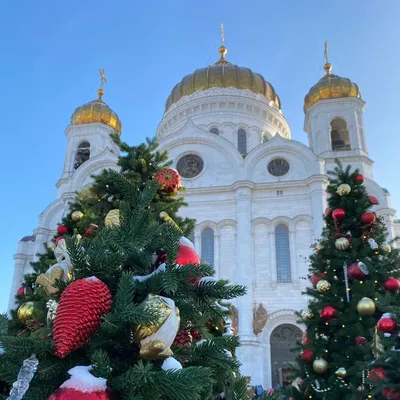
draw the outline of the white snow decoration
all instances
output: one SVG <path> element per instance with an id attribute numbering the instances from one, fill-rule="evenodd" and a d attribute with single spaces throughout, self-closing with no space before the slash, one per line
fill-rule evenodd
<path id="1" fill-rule="evenodd" d="M 176 371 L 182 369 L 182 367 L 181 363 L 174 358 L 172 357 L 167 357 L 169 358 L 165 359 L 161 367 L 161 369 L 165 371 L 169 370 Z"/>
<path id="2" fill-rule="evenodd" d="M 59 388 L 67 388 L 74 389 L 81 392 L 86 393 L 97 391 L 106 391 L 107 387 L 107 380 L 103 378 L 98 378 L 94 376 L 89 372 L 92 367 L 90 366 L 77 366 L 67 371 L 71 376 L 71 378 L 64 382 Z"/>
<path id="3" fill-rule="evenodd" d="M 1 345 L 0 347 L 0 355 L 3 355 L 5 351 L 3 347 Z"/>
<path id="4" fill-rule="evenodd" d="M 194 250 L 194 244 L 188 239 L 184 237 L 181 237 L 179 242 L 180 244 L 180 245 L 188 247 Z"/>
<path id="5" fill-rule="evenodd" d="M 225 350 L 226 355 L 232 358 L 232 354 L 229 350 L 225 349 L 224 352 Z"/>
<path id="6" fill-rule="evenodd" d="M 387 332 L 385 334 L 384 332 L 384 337 L 391 337 L 392 334 Z"/>
<path id="7" fill-rule="evenodd" d="M 47 301 L 46 306 L 48 309 L 47 317 L 47 321 L 49 322 L 54 320 L 56 315 L 58 304 L 58 302 L 52 299 L 51 299 Z"/>
<path id="8" fill-rule="evenodd" d="M 205 277 L 201 278 L 198 282 L 198 286 L 200 286 L 202 284 L 210 282 L 217 282 L 217 278 L 216 280 L 214 277 Z"/>
<path id="9" fill-rule="evenodd" d="M 165 271 L 166 269 L 166 264 L 164 263 L 160 265 L 159 266 L 159 267 L 151 273 L 147 275 L 141 276 L 134 276 L 133 279 L 134 280 L 141 282 L 147 281 L 150 278 L 155 275 Z"/>
<path id="10" fill-rule="evenodd" d="M 230 311 L 230 309 L 218 303 L 218 301 L 215 301 L 215 304 L 221 311 L 228 312 Z"/>
<path id="11" fill-rule="evenodd" d="M 92 276 L 85 279 L 88 281 L 95 281 L 95 282 L 99 280 L 99 279 L 94 276 Z"/>
<path id="12" fill-rule="evenodd" d="M 200 345 L 206 342 L 208 340 L 204 339 L 199 340 L 196 344 L 196 345 Z"/>

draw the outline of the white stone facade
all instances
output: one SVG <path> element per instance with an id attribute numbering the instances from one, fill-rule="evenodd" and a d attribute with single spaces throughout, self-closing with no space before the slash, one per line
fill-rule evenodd
<path id="1" fill-rule="evenodd" d="M 321 234 L 323 226 L 322 216 L 326 207 L 326 171 L 332 168 L 335 158 L 360 169 L 365 176 L 367 189 L 381 202 L 375 211 L 386 218 L 391 238 L 400 233 L 400 224 L 395 222 L 395 212 L 391 207 L 389 194 L 372 180 L 372 163 L 367 152 L 363 121 L 364 101 L 354 98 L 318 101 L 305 114 L 305 129 L 309 137 L 309 147 L 292 140 L 290 129 L 281 111 L 264 97 L 245 90 L 230 88 L 214 88 L 183 97 L 166 112 L 157 130 L 157 135 L 161 149 L 167 149 L 176 166 L 182 155 L 195 154 L 203 159 L 203 169 L 196 177 L 182 180 L 187 189 L 184 194 L 189 207 L 182 209 L 181 214 L 198 220 L 193 241 L 199 254 L 203 254 L 202 239 L 204 230 L 213 231 L 212 256 L 217 277 L 248 286 L 247 295 L 235 301 L 238 312 L 238 330 L 243 343 L 237 354 L 243 363 L 243 372 L 252 377 L 252 383 L 268 387 L 279 382 L 279 371 L 286 366 L 285 361 L 276 356 L 271 357 L 271 341 L 285 353 L 284 333 L 276 331 L 282 326 L 302 328 L 297 323 L 295 313 L 306 305 L 307 298 L 301 295 L 307 284 L 308 257 L 311 251 L 310 247 Z M 18 245 L 10 303 L 13 307 L 13 297 L 34 256 L 52 236 L 74 193 L 90 182 L 90 177 L 105 168 L 116 167 L 117 149 L 107 135 L 112 131 L 109 127 L 97 123 L 68 126 L 66 133 L 68 140 L 63 174 L 58 183 L 58 198 L 40 215 L 38 227 L 33 236 L 24 238 Z M 336 117 L 345 121 L 349 137 L 349 148 L 339 151 L 332 151 L 331 124 Z M 268 320 L 261 333 L 255 335 L 253 329 L 253 310 L 261 304 L 267 310 Z M 82 141 L 90 142 L 90 159 L 74 170 L 73 165 L 77 148 Z M 289 165 L 287 173 L 278 177 L 269 173 L 268 166 L 273 159 L 284 159 Z M 241 128 L 246 133 L 245 154 L 238 150 L 238 132 Z M 214 128 L 219 134 L 209 132 Z M 286 270 L 280 269 L 284 263 Z"/>

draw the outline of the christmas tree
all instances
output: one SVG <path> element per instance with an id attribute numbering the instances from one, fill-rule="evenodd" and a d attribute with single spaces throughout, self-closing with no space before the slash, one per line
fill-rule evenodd
<path id="1" fill-rule="evenodd" d="M 247 399 L 247 380 L 239 374 L 239 362 L 234 358 L 235 349 L 239 344 L 230 317 L 231 309 L 225 301 L 244 294 L 245 288 L 212 278 L 214 272 L 211 266 L 201 263 L 192 243 L 185 237 L 195 225 L 193 220 L 179 218 L 176 214 L 185 201 L 178 194 L 181 189 L 179 173 L 167 167 L 167 154 L 157 152 L 155 141 L 135 147 L 119 142 L 122 154 L 119 160 L 120 171 L 104 170 L 89 188 L 83 190 L 58 228 L 53 248 L 49 246 L 33 265 L 33 273 L 26 275 L 24 284 L 18 291 L 16 298 L 18 306 L 10 321 L 5 315 L 0 318 L 0 380 L 11 387 L 11 398 L 31 400 L 81 398 L 85 397 L 177 400 L 196 399 Z"/>
<path id="2" fill-rule="evenodd" d="M 301 321 L 306 328 L 297 362 L 294 366 L 295 377 L 290 392 L 291 397 L 297 399 L 311 398 L 336 399 L 361 399 L 372 398 L 373 383 L 380 371 L 375 368 L 374 362 L 381 357 L 382 344 L 381 336 L 395 321 L 386 321 L 385 313 L 394 308 L 399 309 L 397 292 L 399 288 L 399 270 L 396 264 L 398 253 L 387 241 L 387 233 L 384 223 L 369 209 L 379 201 L 367 193 L 364 183 L 364 177 L 357 171 L 351 171 L 348 166 L 345 170 L 339 162 L 334 171 L 327 190 L 329 197 L 325 218 L 326 227 L 311 257 L 310 274 L 312 285 L 306 292 L 309 299 L 309 307 L 300 313 Z"/>

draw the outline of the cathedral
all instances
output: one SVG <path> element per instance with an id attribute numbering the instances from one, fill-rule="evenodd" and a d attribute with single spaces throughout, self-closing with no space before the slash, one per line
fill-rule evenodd
<path id="1" fill-rule="evenodd" d="M 291 130 L 285 118 L 279 96 L 272 85 L 261 75 L 246 67 L 231 64 L 227 58 L 227 48 L 222 44 L 216 63 L 197 69 L 175 85 L 166 101 L 164 113 L 156 133 L 161 150 L 167 150 L 186 187 L 185 198 L 189 206 L 181 210 L 182 215 L 197 219 L 197 225 L 192 240 L 203 261 L 213 264 L 218 278 L 247 286 L 248 292 L 234 303 L 237 314 L 237 326 L 242 345 L 238 352 L 244 374 L 252 377 L 252 383 L 268 387 L 287 384 L 287 365 L 294 357 L 290 350 L 303 333 L 294 313 L 305 307 L 308 299 L 301 294 L 308 283 L 306 279 L 311 246 L 322 233 L 326 199 L 327 171 L 335 167 L 335 158 L 361 171 L 369 193 L 380 201 L 373 210 L 385 220 L 391 239 L 400 233 L 400 224 L 395 221 L 395 211 L 391 206 L 389 193 L 373 180 L 373 163 L 368 154 L 363 119 L 364 103 L 358 86 L 349 79 L 334 74 L 326 55 L 325 74 L 306 94 L 304 102 L 304 129 L 308 136 L 308 146 L 291 139 Z M 119 151 L 108 135 L 113 132 L 121 135 L 122 125 L 117 115 L 103 100 L 104 90 L 100 88 L 97 99 L 75 109 L 65 133 L 67 138 L 65 159 L 62 173 L 57 185 L 58 197 L 40 214 L 38 226 L 32 236 L 23 237 L 17 247 L 9 308 L 14 306 L 14 296 L 25 273 L 29 272 L 31 262 L 55 233 L 57 225 L 77 191 L 90 184 L 91 176 L 106 168 L 116 168 Z"/>

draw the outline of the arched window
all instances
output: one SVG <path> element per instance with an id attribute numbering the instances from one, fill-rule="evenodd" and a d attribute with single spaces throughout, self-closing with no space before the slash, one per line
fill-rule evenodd
<path id="1" fill-rule="evenodd" d="M 247 138 L 246 131 L 243 129 L 239 129 L 238 132 L 238 148 L 239 152 L 243 155 L 247 154 Z"/>
<path id="2" fill-rule="evenodd" d="M 212 265 L 214 264 L 214 232 L 211 228 L 207 228 L 205 229 L 204 229 L 201 235 L 201 259 L 206 263 Z"/>
<path id="3" fill-rule="evenodd" d="M 346 122 L 341 118 L 335 118 L 331 123 L 331 132 L 330 132 L 332 148 L 333 151 L 341 151 L 350 150 L 350 142 L 349 133 Z"/>
<path id="4" fill-rule="evenodd" d="M 291 281 L 290 253 L 289 235 L 289 231 L 286 225 L 281 224 L 276 227 L 275 232 L 276 256 L 277 280 L 280 283 L 290 283 Z"/>
<path id="5" fill-rule="evenodd" d="M 86 141 L 84 141 L 78 146 L 75 158 L 74 168 L 75 170 L 86 161 L 90 158 L 90 143 Z"/>
<path id="6" fill-rule="evenodd" d="M 212 133 L 218 135 L 219 135 L 219 129 L 214 127 L 210 129 L 210 133 Z"/>

